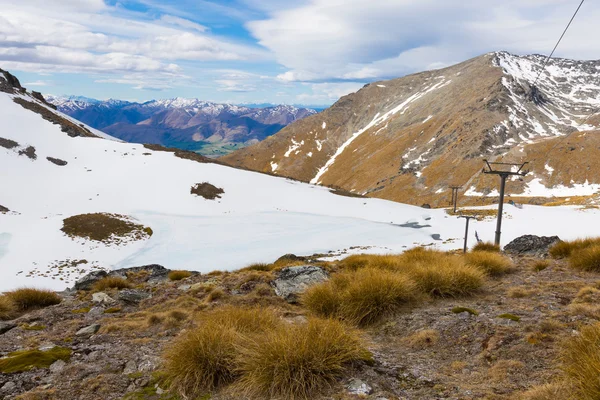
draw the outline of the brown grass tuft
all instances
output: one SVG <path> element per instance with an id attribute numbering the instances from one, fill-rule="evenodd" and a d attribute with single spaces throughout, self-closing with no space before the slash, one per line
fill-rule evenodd
<path id="1" fill-rule="evenodd" d="M 479 251 L 496 252 L 500 252 L 500 246 L 494 244 L 490 242 L 478 242 L 474 247 L 473 245 L 472 251 Z"/>
<path id="2" fill-rule="evenodd" d="M 0 295 L 0 320 L 8 320 L 16 317 L 17 312 L 16 311 L 16 307 L 12 300 L 8 296 Z"/>
<path id="3" fill-rule="evenodd" d="M 573 268 L 585 271 L 594 272 L 600 271 L 600 245 L 594 245 L 580 249 L 577 249 L 572 252 L 569 258 L 569 265 Z"/>
<path id="4" fill-rule="evenodd" d="M 570 398 L 571 392 L 569 388 L 565 384 L 561 382 L 555 382 L 557 383 L 552 383 L 536 386 L 528 390 L 519 397 L 519 399 L 524 400 L 543 400 L 562 399 L 566 399 Z"/>
<path id="5" fill-rule="evenodd" d="M 381 270 L 373 268 L 365 268 L 354 271 L 350 271 L 334 275 L 330 281 L 309 288 L 302 296 L 302 304 L 317 315 L 326 316 L 337 316 L 347 321 L 361 325 L 369 325 L 374 323 L 412 300 L 416 297 L 416 288 L 414 282 L 405 275 L 391 271 Z"/>
<path id="6" fill-rule="evenodd" d="M 549 249 L 549 253 L 552 257 L 557 259 L 570 257 L 573 252 L 577 250 L 583 249 L 591 246 L 600 244 L 600 238 L 587 238 L 583 239 L 578 239 L 571 241 L 561 241 L 556 244 Z"/>
<path id="7" fill-rule="evenodd" d="M 536 260 L 532 265 L 533 270 L 537 272 L 543 271 L 551 265 L 550 261 L 546 260 Z"/>
<path id="8" fill-rule="evenodd" d="M 469 265 L 465 265 L 459 258 L 447 256 L 438 260 L 434 263 L 422 264 L 418 264 L 410 269 L 409 274 L 415 281 L 418 287 L 422 292 L 439 297 L 456 297 L 469 295 L 479 290 L 484 285 L 484 274 L 479 268 Z"/>
<path id="9" fill-rule="evenodd" d="M 62 300 L 58 294 L 50 290 L 44 290 L 32 288 L 23 288 L 5 293 L 3 297 L 7 298 L 8 301 L 5 300 L 5 304 L 13 304 L 15 311 L 20 312 L 24 312 L 33 309 L 42 308 L 53 305 L 59 304 Z"/>
<path id="10" fill-rule="evenodd" d="M 206 298 L 207 302 L 213 302 L 218 300 L 224 298 L 226 294 L 225 291 L 221 288 L 216 287 L 212 289 L 209 293 Z"/>
<path id="11" fill-rule="evenodd" d="M 512 287 L 507 290 L 507 296 L 511 298 L 523 298 L 531 296 L 537 293 L 535 290 L 524 288 L 526 287 Z"/>
<path id="12" fill-rule="evenodd" d="M 338 321 L 312 318 L 305 324 L 281 326 L 250 342 L 242 351 L 238 359 L 241 378 L 236 387 L 246 397 L 294 399 L 304 399 L 317 395 L 342 376 L 352 362 L 371 358 L 357 332 Z"/>
<path id="13" fill-rule="evenodd" d="M 476 266 L 481 269 L 487 274 L 491 276 L 500 276 L 510 272 L 514 266 L 510 259 L 500 254 L 488 251 L 483 251 L 481 250 L 465 254 L 465 260 L 467 264 Z"/>
<path id="14" fill-rule="evenodd" d="M 427 329 L 418 331 L 411 335 L 403 339 L 403 342 L 410 347 L 416 349 L 422 349 L 433 346 L 438 342 L 439 338 L 439 331 L 432 329 Z"/>
<path id="15" fill-rule="evenodd" d="M 600 324 L 595 324 L 581 328 L 579 335 L 570 338 L 562 343 L 561 362 L 561 367 L 569 384 L 573 386 L 578 399 L 589 400 L 600 398 L 600 381 L 597 376 L 600 376 Z"/>
<path id="16" fill-rule="evenodd" d="M 168 279 L 172 281 L 179 281 L 189 277 L 193 275 L 190 271 L 178 270 L 173 270 L 168 273 Z"/>
<path id="17" fill-rule="evenodd" d="M 98 281 L 93 285 L 92 289 L 97 292 L 106 290 L 107 289 L 125 289 L 134 287 L 128 281 L 120 277 L 110 276 L 106 276 L 108 277 L 103 278 Z"/>

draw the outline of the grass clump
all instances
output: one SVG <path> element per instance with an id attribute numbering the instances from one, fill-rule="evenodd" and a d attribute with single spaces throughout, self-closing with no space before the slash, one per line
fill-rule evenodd
<path id="1" fill-rule="evenodd" d="M 511 320 L 516 322 L 520 322 L 521 318 L 520 317 L 513 314 L 507 313 L 503 313 L 505 314 L 498 315 L 497 318 L 506 319 Z"/>
<path id="2" fill-rule="evenodd" d="M 102 313 L 106 314 L 120 313 L 121 309 L 120 307 L 112 307 L 107 309 Z"/>
<path id="3" fill-rule="evenodd" d="M 256 263 L 248 266 L 240 270 L 241 271 L 254 271 L 267 272 L 272 270 L 273 269 L 273 265 L 272 264 L 260 263 Z"/>
<path id="4" fill-rule="evenodd" d="M 371 355 L 365 348 L 358 332 L 335 320 L 311 318 L 306 324 L 287 326 L 280 326 L 251 342 L 242 350 L 238 368 L 241 376 L 236 388 L 247 397 L 294 399 L 303 399 L 314 396 L 331 385 L 334 381 L 342 376 L 352 362 L 371 359 Z"/>
<path id="5" fill-rule="evenodd" d="M 93 213 L 89 214 L 83 214 L 72 216 L 63 220 L 63 227 L 60 229 L 69 236 L 104 242 L 113 242 L 116 238 L 120 238 L 132 236 L 136 239 L 141 239 L 147 236 L 151 236 L 152 231 L 141 225 L 132 222 L 125 216 L 116 214 L 100 213 Z"/>
<path id="6" fill-rule="evenodd" d="M 451 312 L 455 314 L 459 314 L 465 312 L 476 316 L 480 313 L 473 309 L 465 307 L 455 307 L 453 308 L 452 308 Z"/>
<path id="7" fill-rule="evenodd" d="M 12 304 L 16 312 L 25 312 L 34 309 L 42 308 L 58 304 L 62 301 L 61 297 L 56 293 L 50 290 L 46 290 L 31 288 L 23 288 L 8 292 L 6 292 L 3 297 L 9 300 L 2 300 L 7 304 Z"/>
<path id="8" fill-rule="evenodd" d="M 348 271 L 334 275 L 329 281 L 309 288 L 302 296 L 301 301 L 303 305 L 317 315 L 328 317 L 338 317 L 350 322 L 364 326 L 372 324 L 415 298 L 417 293 L 415 283 L 406 275 L 394 272 L 372 268 L 365 268 L 354 271 Z"/>
<path id="9" fill-rule="evenodd" d="M 549 253 L 554 259 L 566 258 L 570 257 L 574 251 L 584 249 L 588 247 L 596 245 L 600 245 L 600 238 L 587 238 L 583 239 L 578 239 L 571 241 L 561 241 L 556 244 L 549 249 Z"/>
<path id="10" fill-rule="evenodd" d="M 458 297 L 472 294 L 479 290 L 484 284 L 484 273 L 477 267 L 465 264 L 458 258 L 449 256 L 445 256 L 434 263 L 423 263 L 417 264 L 410 269 L 409 273 L 416 283 L 418 288 L 423 292 L 431 295 L 435 297 Z"/>
<path id="11" fill-rule="evenodd" d="M 6 320 L 13 319 L 16 315 L 16 307 L 12 300 L 8 296 L 0 295 L 0 320 Z"/>
<path id="12" fill-rule="evenodd" d="M 571 254 L 569 258 L 569 264 L 572 268 L 592 272 L 596 272 L 600 271 L 600 245 L 594 245 L 580 249 L 574 250 Z"/>
<path id="13" fill-rule="evenodd" d="M 439 340 L 439 333 L 437 330 L 429 329 L 425 329 L 417 332 L 403 339 L 403 342 L 410 347 L 417 350 L 426 348 L 435 345 Z"/>
<path id="14" fill-rule="evenodd" d="M 178 270 L 173 270 L 168 273 L 168 279 L 172 281 L 179 281 L 187 278 L 193 275 L 190 271 Z"/>
<path id="15" fill-rule="evenodd" d="M 600 381 L 597 376 L 600 376 L 600 324 L 595 324 L 581 328 L 579 335 L 570 338 L 562 343 L 561 360 L 561 368 L 565 375 L 566 381 L 573 389 L 578 399 L 587 400 L 591 400 L 600 398 Z"/>
<path id="16" fill-rule="evenodd" d="M 14 373 L 28 371 L 35 368 L 47 368 L 57 360 L 69 361 L 72 352 L 70 348 L 54 347 L 51 349 L 46 351 L 36 350 L 26 350 L 9 353 L 7 357 L 0 360 L 0 372 L 5 373 Z"/>
<path id="17" fill-rule="evenodd" d="M 478 242 L 472 249 L 472 251 L 477 252 L 477 251 L 494 252 L 500 252 L 500 246 L 494 244 L 490 242 Z"/>
<path id="18" fill-rule="evenodd" d="M 127 289 L 134 287 L 128 281 L 120 277 L 112 276 L 107 276 L 94 283 L 93 290 L 99 292 L 108 289 Z"/>
<path id="19" fill-rule="evenodd" d="M 513 268 L 513 264 L 510 259 L 500 254 L 487 251 L 475 251 L 464 255 L 467 264 L 476 266 L 482 270 L 487 274 L 491 276 L 500 276 L 510 272 Z"/>
<path id="20" fill-rule="evenodd" d="M 533 263 L 532 267 L 534 271 L 539 272 L 544 270 L 550 266 L 551 265 L 550 261 L 546 260 L 538 260 Z"/>
<path id="21" fill-rule="evenodd" d="M 76 314 L 83 314 L 88 313 L 91 309 L 91 307 L 87 306 L 89 307 L 85 307 L 77 309 L 71 311 L 71 313 Z"/>

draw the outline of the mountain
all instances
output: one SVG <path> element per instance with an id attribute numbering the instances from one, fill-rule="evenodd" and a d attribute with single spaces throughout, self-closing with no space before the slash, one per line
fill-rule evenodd
<path id="1" fill-rule="evenodd" d="M 16 78 L 4 71 L 0 76 L 0 170 L 0 278 L 0 291 L 31 285 L 60 289 L 71 286 L 77 278 L 90 271 L 160 263 L 173 269 L 188 269 L 206 272 L 239 268 L 254 262 L 270 262 L 285 253 L 305 254 L 324 253 L 362 246 L 359 251 L 398 251 L 415 243 L 430 244 L 438 234 L 445 238 L 453 232 L 463 232 L 459 221 L 448 222 L 442 210 L 430 210 L 379 200 L 343 196 L 344 193 L 286 179 L 229 167 L 192 152 L 122 142 L 83 124 L 74 124 L 72 118 L 57 111 L 21 87 Z M 104 240 L 90 238 L 103 233 L 111 234 Z"/>
<path id="2" fill-rule="evenodd" d="M 197 152 L 210 156 L 217 156 L 262 140 L 267 137 L 274 134 L 290 123 L 310 115 L 316 114 L 316 110 L 285 105 L 270 106 L 259 108 L 216 103 L 192 99 L 179 98 L 164 100 L 155 100 L 143 103 L 137 103 L 111 99 L 103 101 L 77 96 L 47 96 L 49 102 L 57 106 L 58 110 L 87 124 L 128 142 L 158 144 Z"/>
<path id="3" fill-rule="evenodd" d="M 600 61 L 578 61 L 554 58 L 543 68 L 545 57 L 540 55 L 518 56 L 504 52 L 487 54 L 444 69 L 419 73 L 392 80 L 368 84 L 357 92 L 343 97 L 327 110 L 294 123 L 262 142 L 221 158 L 227 163 L 260 171 L 267 171 L 309 182 L 341 187 L 356 193 L 419 205 L 446 206 L 451 196 L 449 186 L 460 185 L 460 201 L 467 205 L 491 203 L 498 194 L 498 177 L 482 174 L 483 159 L 499 162 L 529 162 L 530 173 L 524 179 L 508 181 L 507 193 L 522 202 L 543 203 L 554 197 L 590 196 L 600 189 L 600 140 L 596 134 L 600 119 L 597 108 L 600 104 Z"/>

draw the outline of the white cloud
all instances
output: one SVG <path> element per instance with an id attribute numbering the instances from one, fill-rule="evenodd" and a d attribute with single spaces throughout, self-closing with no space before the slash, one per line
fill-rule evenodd
<path id="1" fill-rule="evenodd" d="M 577 5 L 571 0 L 508 0 L 501 2 L 484 2 L 476 0 L 312 0 L 290 9 L 272 11 L 267 19 L 249 22 L 246 26 L 262 45 L 273 51 L 278 62 L 289 69 L 278 78 L 285 82 L 302 81 L 320 81 L 329 79 L 366 80 L 400 76 L 407 73 L 452 64 L 490 51 L 505 50 L 521 53 L 549 53 Z M 597 58 L 600 53 L 600 43 L 595 39 L 599 30 L 596 22 L 600 16 L 600 6 L 589 1 L 584 6 L 559 49 L 558 55 L 576 58 Z"/>
<path id="2" fill-rule="evenodd" d="M 333 102 L 346 95 L 358 91 L 365 83 L 355 82 L 348 82 L 332 83 L 328 82 L 326 83 L 316 83 L 308 85 L 310 89 L 311 93 L 304 93 L 297 96 L 296 99 L 299 103 L 306 104 L 327 104 Z"/>
<path id="3" fill-rule="evenodd" d="M 204 32 L 208 30 L 208 28 L 202 25 L 196 23 L 192 21 L 178 17 L 170 15 L 164 15 L 163 15 L 160 20 L 168 24 L 175 25 L 188 29 L 196 30 L 200 32 Z"/>

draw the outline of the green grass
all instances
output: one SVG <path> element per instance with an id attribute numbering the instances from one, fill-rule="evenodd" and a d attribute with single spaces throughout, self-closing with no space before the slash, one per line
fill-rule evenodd
<path id="1" fill-rule="evenodd" d="M 10 373 L 14 373 L 28 371 L 35 368 L 47 368 L 57 360 L 69 361 L 72 351 L 70 348 L 55 347 L 47 351 L 33 350 L 26 350 L 9 353 L 7 357 L 0 360 L 0 372 L 9 374 Z"/>
<path id="2" fill-rule="evenodd" d="M 498 315 L 497 318 L 506 319 L 508 319 L 516 322 L 520 322 L 521 318 L 520 317 L 513 314 L 507 313 L 503 313 L 505 314 Z"/>

